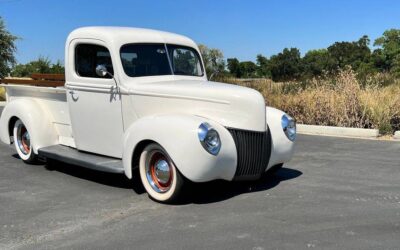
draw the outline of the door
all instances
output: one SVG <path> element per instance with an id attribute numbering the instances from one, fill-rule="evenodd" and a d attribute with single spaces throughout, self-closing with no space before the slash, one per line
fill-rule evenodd
<path id="1" fill-rule="evenodd" d="M 117 91 L 115 80 L 109 74 L 103 77 L 96 74 L 96 67 L 99 65 L 105 65 L 109 73 L 114 74 L 114 69 L 111 55 L 105 44 L 97 40 L 90 40 L 86 39 L 81 41 L 74 41 L 70 44 L 69 53 L 70 63 L 65 67 L 75 67 L 69 74 L 69 78 L 66 84 L 67 90 L 67 99 L 70 113 L 72 129 L 77 149 L 98 154 L 119 158 L 122 158 L 122 147 L 123 125 L 121 109 L 121 97 Z"/>

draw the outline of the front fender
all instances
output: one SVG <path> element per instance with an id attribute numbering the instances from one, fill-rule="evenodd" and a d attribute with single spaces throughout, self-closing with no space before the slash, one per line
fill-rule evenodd
<path id="1" fill-rule="evenodd" d="M 13 135 L 9 133 L 9 126 L 12 118 L 15 117 L 19 119 L 23 122 L 30 134 L 32 144 L 33 152 L 37 154 L 39 148 L 57 144 L 58 142 L 58 136 L 49 118 L 51 114 L 44 109 L 39 103 L 32 99 L 24 98 L 13 100 L 6 105 L 1 115 L 0 122 L 0 140 L 7 144 L 11 144 L 10 137 Z"/>
<path id="2" fill-rule="evenodd" d="M 267 169 L 273 166 L 278 164 L 283 163 L 290 161 L 293 155 L 294 151 L 294 142 L 290 141 L 285 134 L 282 128 L 282 124 L 281 123 L 282 117 L 285 113 L 283 111 L 270 107 L 266 107 L 266 111 L 267 123 L 270 130 L 272 143 L 271 144 L 271 155 L 269 163 Z"/>
<path id="3" fill-rule="evenodd" d="M 146 140 L 150 140 L 158 143 L 166 150 L 181 173 L 190 180 L 196 182 L 204 182 L 219 179 L 232 180 L 236 170 L 237 160 L 237 156 L 235 144 L 228 130 L 219 124 L 208 119 L 190 115 L 162 115 L 142 118 L 132 124 L 126 131 L 124 137 L 124 145 L 123 162 L 125 173 L 128 178 L 132 178 L 132 168 L 133 154 L 139 143 Z M 198 127 L 203 122 L 207 122 L 215 128 L 219 134 L 222 143 L 220 152 L 215 156 L 208 153 L 202 146 L 198 138 Z"/>

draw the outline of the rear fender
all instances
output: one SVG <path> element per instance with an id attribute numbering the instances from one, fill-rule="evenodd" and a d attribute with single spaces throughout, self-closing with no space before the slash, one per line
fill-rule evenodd
<path id="1" fill-rule="evenodd" d="M 33 152 L 37 154 L 39 149 L 43 147 L 54 145 L 58 143 L 58 137 L 55 129 L 51 122 L 50 118 L 51 114 L 35 100 L 27 98 L 22 98 L 13 100 L 6 105 L 1 115 L 0 122 L 0 137 L 1 141 L 7 144 L 11 144 L 10 138 L 12 135 L 9 130 L 10 126 L 12 126 L 11 122 L 15 121 L 15 117 L 19 119 L 23 122 L 30 134 L 32 143 Z"/>

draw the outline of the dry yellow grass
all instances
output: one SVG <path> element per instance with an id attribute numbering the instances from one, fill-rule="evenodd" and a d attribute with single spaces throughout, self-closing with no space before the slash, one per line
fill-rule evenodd
<path id="1" fill-rule="evenodd" d="M 0 87 L 0 101 L 5 101 L 5 89 L 2 87 Z"/>
<path id="2" fill-rule="evenodd" d="M 360 99 L 361 103 L 365 109 L 366 116 L 368 116 L 373 128 L 377 128 L 384 134 L 391 133 L 396 130 L 400 130 L 400 85 L 394 85 L 382 88 L 378 88 L 372 87 L 366 89 L 360 93 Z"/>
<path id="3" fill-rule="evenodd" d="M 275 83 L 267 79 L 261 79 L 244 81 L 239 79 L 223 79 L 223 81 L 253 88 L 261 92 L 269 105 L 282 110 L 295 117 L 298 123 L 309 124 L 333 126 L 365 128 L 378 128 L 382 134 L 391 134 L 396 130 L 400 130 L 400 83 L 397 81 L 385 87 L 381 86 L 387 84 L 388 77 L 382 74 L 366 79 L 361 85 L 354 72 L 349 69 L 340 72 L 334 77 L 330 77 L 318 78 L 310 80 L 306 83 L 299 82 L 281 83 Z"/>

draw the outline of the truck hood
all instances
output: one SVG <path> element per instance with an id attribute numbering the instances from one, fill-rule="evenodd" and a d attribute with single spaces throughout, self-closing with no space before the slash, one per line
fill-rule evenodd
<path id="1" fill-rule="evenodd" d="M 259 92 L 252 89 L 235 85 L 215 82 L 194 80 L 176 80 L 159 82 L 127 84 L 128 89 L 135 112 L 138 118 L 151 115 L 166 114 L 189 114 L 207 118 L 215 121 L 226 127 L 256 131 L 266 131 L 266 115 L 265 102 L 263 97 Z"/>

